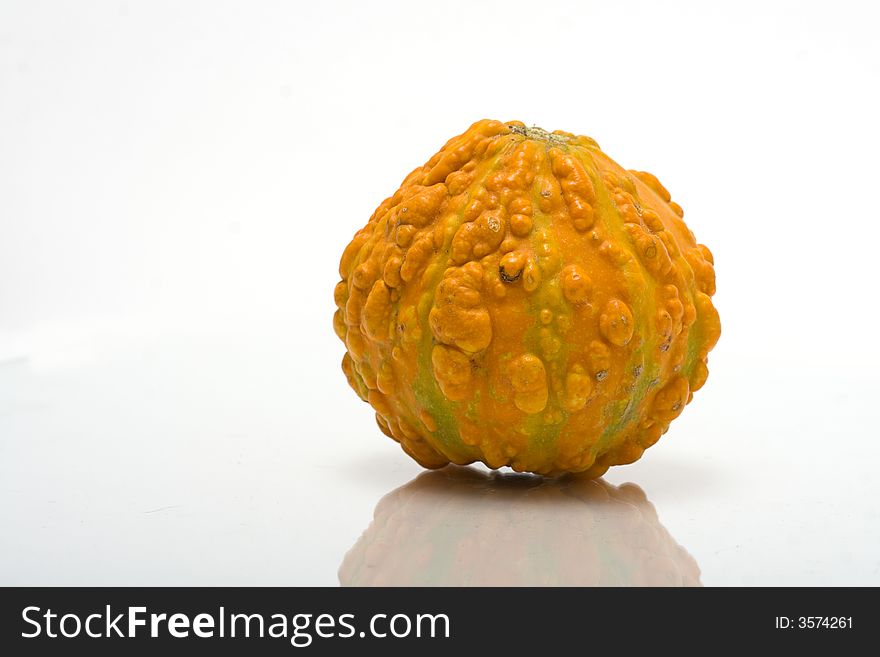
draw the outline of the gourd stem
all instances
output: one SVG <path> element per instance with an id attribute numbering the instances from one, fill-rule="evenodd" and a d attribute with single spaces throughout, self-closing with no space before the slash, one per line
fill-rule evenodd
<path id="1" fill-rule="evenodd" d="M 537 126 L 529 127 L 513 125 L 508 125 L 509 129 L 516 134 L 521 135 L 529 139 L 544 141 L 563 144 L 569 142 L 568 138 L 562 135 L 551 133 Z"/>

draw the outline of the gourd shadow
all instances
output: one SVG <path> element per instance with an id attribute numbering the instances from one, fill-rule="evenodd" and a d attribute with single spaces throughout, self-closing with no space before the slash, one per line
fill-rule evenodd
<path id="1" fill-rule="evenodd" d="M 383 497 L 375 509 L 373 522 L 346 555 L 337 573 L 342 586 L 701 586 L 699 569 L 694 559 L 666 531 L 641 488 L 633 484 L 614 486 L 602 480 L 591 480 L 570 476 L 552 480 L 530 475 L 483 472 L 470 467 L 452 466 L 424 473 Z"/>

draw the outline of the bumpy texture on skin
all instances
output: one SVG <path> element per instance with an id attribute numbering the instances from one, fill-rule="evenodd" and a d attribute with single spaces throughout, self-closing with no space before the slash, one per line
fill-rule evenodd
<path id="1" fill-rule="evenodd" d="M 488 473 L 454 466 L 421 474 L 417 478 L 385 496 L 377 505 L 371 525 L 349 551 L 339 569 L 339 582 L 345 586 L 700 586 L 700 570 L 693 558 L 667 532 L 640 487 L 628 483 L 617 487 L 578 475 L 553 479 L 496 472 Z"/>
<path id="2" fill-rule="evenodd" d="M 428 468 L 475 462 L 549 475 L 572 471 L 600 477 L 611 465 L 631 463 L 656 442 L 707 379 L 707 355 L 720 336 L 720 320 L 710 298 L 716 289 L 712 254 L 685 225 L 681 208 L 652 174 L 620 168 L 588 137 L 525 127 L 522 123 L 482 120 L 448 143 L 423 166 L 410 173 L 395 194 L 384 201 L 343 252 L 333 327 L 348 348 L 341 365 L 353 389 L 374 407 L 379 427 L 419 463 Z"/>

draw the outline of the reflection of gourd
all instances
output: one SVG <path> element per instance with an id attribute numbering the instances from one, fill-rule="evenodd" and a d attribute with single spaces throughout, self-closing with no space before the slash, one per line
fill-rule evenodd
<path id="1" fill-rule="evenodd" d="M 471 468 L 452 467 L 428 472 L 385 496 L 377 505 L 372 523 L 345 557 L 338 574 L 342 585 L 361 586 L 654 586 L 700 586 L 697 562 L 667 533 L 641 489 L 632 483 L 616 487 L 600 480 L 573 477 L 551 480 L 524 475 L 479 472 Z"/>
<path id="2" fill-rule="evenodd" d="M 721 334 L 718 315 L 710 299 L 716 288 L 712 256 L 683 222 L 683 211 L 653 175 L 621 168 L 586 137 L 485 120 L 449 141 L 433 158 L 407 176 L 399 190 L 381 204 L 342 254 L 333 328 L 347 346 L 342 366 L 354 391 L 375 409 L 379 427 L 425 468 L 482 461 L 491 467 L 548 474 L 580 471 L 597 478 L 612 465 L 633 462 L 663 434 L 707 378 L 707 355 Z"/>

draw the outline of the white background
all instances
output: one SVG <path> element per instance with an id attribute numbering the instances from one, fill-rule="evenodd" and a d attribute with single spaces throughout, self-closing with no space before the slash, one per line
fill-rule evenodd
<path id="1" fill-rule="evenodd" d="M 639 484 L 668 532 L 696 558 L 704 584 L 880 584 L 877 298 L 880 60 L 874 12 L 869 2 L 646 3 L 630 2 L 447 2 L 4 2 L 0 8 L 0 584 L 335 584 L 341 559 L 369 524 L 378 499 L 421 471 L 375 427 L 370 409 L 351 392 L 338 366 L 344 349 L 330 328 L 338 258 L 349 239 L 408 172 L 480 117 L 519 121 L 591 136 L 623 166 L 655 172 L 684 208 L 689 226 L 715 253 L 723 335 L 710 360 L 710 380 L 666 436 L 635 465 L 610 470 L 607 481 Z M 479 561 L 499 548 L 488 540 L 471 557 Z"/>

